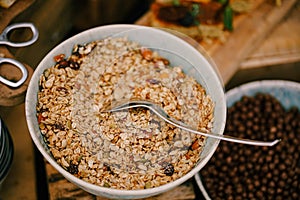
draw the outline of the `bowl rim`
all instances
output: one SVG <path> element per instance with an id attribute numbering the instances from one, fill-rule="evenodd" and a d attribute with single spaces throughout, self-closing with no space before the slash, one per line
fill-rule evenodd
<path id="1" fill-rule="evenodd" d="M 72 182 L 76 182 L 77 186 L 94 194 L 93 191 L 97 191 L 104 195 L 107 194 L 110 196 L 115 195 L 116 197 L 125 196 L 151 196 L 166 191 L 175 187 L 181 184 L 192 177 L 204 166 L 200 166 L 199 164 L 183 176 L 173 181 L 163 185 L 153 188 L 146 189 L 128 190 L 124 190 L 118 189 L 108 188 L 93 184 L 76 177 L 61 167 L 47 151 L 43 146 L 47 144 L 41 144 L 39 137 L 43 137 L 41 133 L 38 137 L 37 135 L 38 127 L 34 127 L 33 120 L 32 122 L 31 117 L 37 109 L 31 107 L 32 96 L 30 94 L 37 94 L 34 90 L 37 79 L 32 78 L 29 83 L 25 100 L 26 119 L 30 135 L 37 148 L 50 164 L 67 179 Z M 107 31 L 111 29 L 115 29 L 130 30 L 136 28 L 142 28 L 147 29 L 158 32 L 161 34 L 166 34 L 170 37 L 174 38 L 179 42 L 186 45 L 190 46 L 190 50 L 197 51 L 197 54 L 203 56 L 199 51 L 194 48 L 189 44 L 176 36 L 159 29 L 139 25 L 125 24 L 115 24 L 109 25 L 101 26 L 89 29 L 75 35 L 65 40 L 56 46 L 41 60 L 33 74 L 32 77 L 40 77 L 41 73 L 42 73 L 41 69 L 45 69 L 50 67 L 53 65 L 46 62 L 47 58 L 52 57 L 53 59 L 54 52 L 57 52 L 63 46 L 68 43 L 78 44 L 80 42 L 71 42 L 83 37 L 83 36 L 87 36 L 94 32 L 103 31 Z M 222 111 L 224 123 L 220 127 L 220 134 L 223 134 L 226 118 L 226 104 L 225 97 L 224 93 L 220 96 L 224 97 L 224 101 L 220 102 L 224 110 Z M 219 143 L 219 140 L 216 140 L 213 147 L 211 152 L 204 158 L 202 162 L 205 163 L 209 160 L 215 151 Z M 216 83 L 218 87 L 223 88 L 221 79 L 220 82 Z M 42 68 L 43 65 L 47 65 L 48 67 Z M 107 38 L 106 37 L 99 37 L 99 39 Z M 218 77 L 217 72 L 214 76 Z M 117 32 L 121 34 L 121 31 Z M 207 62 L 205 58 L 203 59 Z"/>

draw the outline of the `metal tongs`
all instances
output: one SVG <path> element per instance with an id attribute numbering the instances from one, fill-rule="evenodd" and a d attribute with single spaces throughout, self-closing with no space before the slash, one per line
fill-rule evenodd
<path id="1" fill-rule="evenodd" d="M 173 118 L 166 113 L 162 107 L 150 101 L 140 100 L 126 100 L 124 101 L 120 101 L 114 102 L 114 105 L 110 107 L 103 111 L 101 112 L 115 112 L 129 109 L 130 108 L 144 107 L 150 110 L 162 119 L 168 123 L 173 125 L 181 129 L 195 134 L 199 134 L 204 136 L 227 141 L 232 142 L 251 145 L 260 146 L 273 146 L 279 142 L 280 142 L 280 138 L 273 141 L 260 141 L 247 139 L 232 137 L 234 136 L 223 135 L 212 133 L 201 132 L 193 129 L 191 128 L 186 124 Z"/>
<path id="2" fill-rule="evenodd" d="M 31 23 L 18 23 L 7 26 L 0 35 L 0 45 L 5 45 L 13 47 L 23 47 L 28 46 L 34 43 L 38 38 L 38 31 L 36 27 Z M 0 57 L 0 65 L 3 63 L 9 63 L 15 66 L 19 69 L 21 70 L 22 75 L 21 79 L 16 82 L 11 82 L 13 81 L 8 80 L 0 75 L 0 82 L 1 82 L 11 87 L 18 87 L 23 84 L 26 80 L 28 76 L 28 73 L 26 67 L 20 62 L 14 59 L 10 58 L 4 58 Z M 32 31 L 32 36 L 30 40 L 22 42 L 14 42 L 9 40 L 9 33 L 14 30 L 16 29 L 20 29 L 21 28 L 28 28 Z"/>

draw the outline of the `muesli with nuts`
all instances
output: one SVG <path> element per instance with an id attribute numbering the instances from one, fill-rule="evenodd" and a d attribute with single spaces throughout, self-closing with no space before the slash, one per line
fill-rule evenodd
<path id="1" fill-rule="evenodd" d="M 110 105 L 116 100 L 132 98 L 150 100 L 162 106 L 169 115 L 184 122 L 193 128 L 203 131 L 211 131 L 213 121 L 214 103 L 203 87 L 193 78 L 185 74 L 179 66 L 171 67 L 170 62 L 151 49 L 144 48 L 137 43 L 124 38 L 108 38 L 83 45 L 76 45 L 68 58 L 62 54 L 54 57 L 55 65 L 45 70 L 40 78 L 37 108 L 37 117 L 40 129 L 46 143 L 56 161 L 65 169 L 77 177 L 94 184 L 101 186 L 119 189 L 142 189 L 156 187 L 178 179 L 187 173 L 196 165 L 205 142 L 205 137 L 181 130 L 163 121 L 149 110 L 142 108 L 131 109 L 124 111 L 110 113 L 102 112 L 106 105 Z"/>

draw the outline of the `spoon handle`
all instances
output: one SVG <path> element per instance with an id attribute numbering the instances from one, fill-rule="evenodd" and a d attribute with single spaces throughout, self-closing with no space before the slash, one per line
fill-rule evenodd
<path id="1" fill-rule="evenodd" d="M 157 115 L 163 119 L 167 122 L 183 130 L 190 132 L 208 137 L 209 137 L 226 141 L 244 144 L 250 145 L 261 146 L 273 146 L 279 142 L 280 142 L 280 139 L 277 139 L 273 141 L 262 141 L 239 138 L 227 135 L 223 135 L 212 133 L 207 133 L 199 131 L 192 129 L 185 124 L 173 118 L 166 114 L 162 114 L 162 112 L 157 112 L 158 108 L 153 108 L 157 106 L 156 105 L 146 106 L 150 109 Z"/>
<path id="2" fill-rule="evenodd" d="M 212 133 L 207 133 L 195 130 L 189 127 L 185 124 L 175 119 L 170 116 L 159 106 L 150 102 L 144 101 L 136 101 L 134 102 L 128 102 L 124 104 L 120 105 L 108 110 L 110 112 L 120 111 L 125 109 L 141 107 L 147 108 L 151 110 L 153 112 L 159 117 L 168 123 L 173 125 L 183 130 L 196 134 L 202 135 L 204 136 L 222 140 L 232 142 L 243 144 L 259 146 L 273 146 L 282 140 L 278 139 L 277 139 L 273 141 L 262 141 L 239 138 L 227 135 L 224 135 Z"/>

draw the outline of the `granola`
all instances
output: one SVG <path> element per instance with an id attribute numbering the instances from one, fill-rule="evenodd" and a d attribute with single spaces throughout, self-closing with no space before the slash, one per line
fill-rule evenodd
<path id="1" fill-rule="evenodd" d="M 204 131 L 212 130 L 214 103 L 201 85 L 193 78 L 185 74 L 179 66 L 171 67 L 169 61 L 154 50 L 144 48 L 137 43 L 124 38 L 107 38 L 83 45 L 76 45 L 73 49 L 71 56 L 67 58 L 62 54 L 54 57 L 56 64 L 46 70 L 40 78 L 40 89 L 38 93 L 37 116 L 41 132 L 53 156 L 62 167 L 79 178 L 91 183 L 106 187 L 130 190 L 156 187 L 178 179 L 190 171 L 198 161 L 205 142 L 205 137 L 183 131 L 163 121 L 149 110 L 142 108 L 131 109 L 124 111 L 109 113 L 101 112 L 105 107 L 117 100 L 134 98 L 150 100 L 162 106 L 169 115 L 186 123 L 193 128 Z"/>

